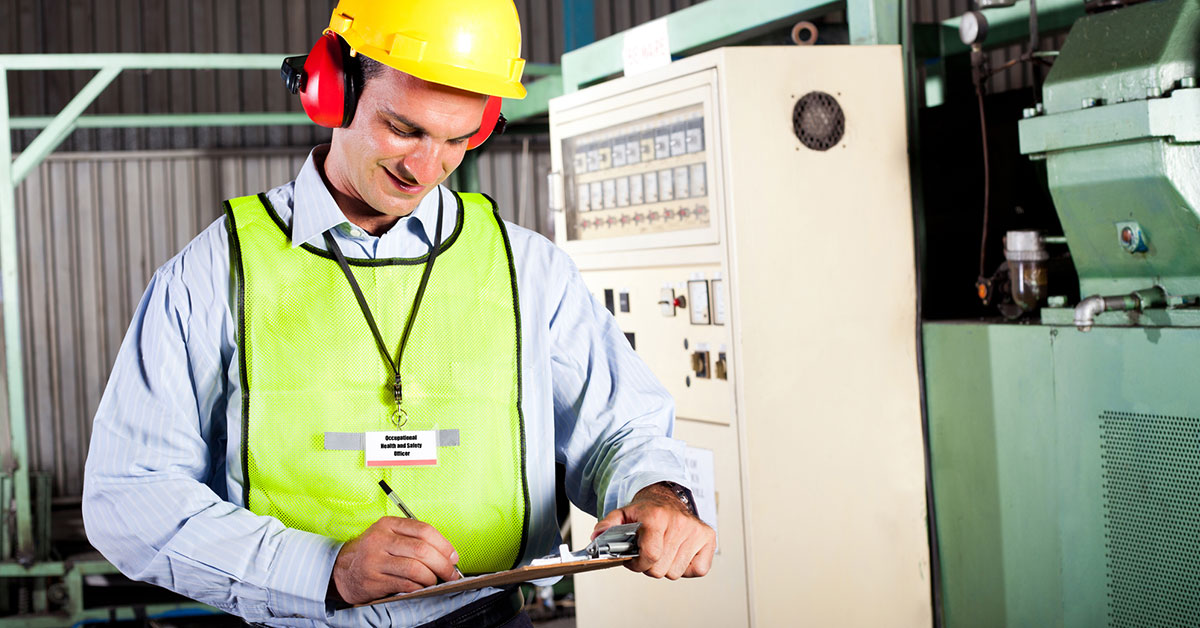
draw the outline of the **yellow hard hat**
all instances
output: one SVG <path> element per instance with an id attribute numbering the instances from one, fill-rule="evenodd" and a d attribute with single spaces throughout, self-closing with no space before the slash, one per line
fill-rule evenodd
<path id="1" fill-rule="evenodd" d="M 398 70 L 425 80 L 483 94 L 508 98 L 523 99 L 527 93 L 520 81 L 526 61 L 520 57 L 521 37 L 518 13 L 512 0 L 340 0 L 333 12 L 327 32 L 337 33 L 354 51 Z"/>

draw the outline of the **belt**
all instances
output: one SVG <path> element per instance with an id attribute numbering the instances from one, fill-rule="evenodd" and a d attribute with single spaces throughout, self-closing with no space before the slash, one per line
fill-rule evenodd
<path id="1" fill-rule="evenodd" d="M 491 628 L 500 626 L 517 616 L 524 606 L 524 598 L 519 587 L 513 587 L 471 603 L 431 622 L 422 625 L 417 628 Z"/>

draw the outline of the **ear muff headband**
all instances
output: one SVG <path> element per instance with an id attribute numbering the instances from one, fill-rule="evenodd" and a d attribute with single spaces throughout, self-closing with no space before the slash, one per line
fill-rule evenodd
<path id="1" fill-rule="evenodd" d="M 285 59 L 282 69 L 283 81 L 290 91 L 299 94 L 304 111 L 313 122 L 329 129 L 349 126 L 356 109 L 361 80 L 356 61 L 349 53 L 349 47 L 335 33 L 325 33 L 314 45 L 306 58 L 296 57 Z M 494 133 L 503 133 L 507 122 L 501 113 L 502 99 L 497 96 L 489 96 L 482 117 L 479 131 L 467 140 L 467 149 L 474 149 L 481 145 Z M 297 68 L 303 62 L 303 70 Z"/>

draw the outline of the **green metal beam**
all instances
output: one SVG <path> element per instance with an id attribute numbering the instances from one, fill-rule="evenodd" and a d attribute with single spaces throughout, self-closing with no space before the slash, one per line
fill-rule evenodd
<path id="1" fill-rule="evenodd" d="M 901 29 L 904 22 L 901 15 L 901 3 L 896 0 L 847 0 L 847 16 L 851 45 L 878 45 L 885 44 L 892 45 L 901 43 Z"/>
<path id="2" fill-rule="evenodd" d="M 112 574 L 120 573 L 118 569 L 106 560 L 89 560 L 74 562 L 45 562 L 27 566 L 14 562 L 0 562 L 0 578 L 51 577 L 58 577 L 63 576 L 74 570 L 83 575 Z"/>
<path id="3" fill-rule="evenodd" d="M 536 77 L 547 76 L 552 76 L 561 74 L 561 67 L 557 64 L 533 63 L 527 63 L 524 68 L 524 76 Z"/>
<path id="4" fill-rule="evenodd" d="M 1200 88 L 1175 90 L 1170 97 L 1141 100 L 1093 107 L 1055 114 L 1037 116 L 1022 120 L 1018 124 L 1020 154 L 1036 154 L 1160 137 L 1172 138 L 1177 143 L 1200 143 Z"/>
<path id="5" fill-rule="evenodd" d="M 173 53 L 146 54 L 142 53 L 113 53 L 109 54 L 0 54 L 0 66 L 12 70 L 28 70 L 33 71 L 102 69 L 108 67 L 118 67 L 128 69 L 268 69 L 279 70 L 285 54 Z"/>
<path id="6" fill-rule="evenodd" d="M 25 393 L 23 379 L 23 354 L 21 350 L 21 334 L 17 250 L 15 185 L 13 179 L 11 132 L 8 125 L 9 109 L 7 71 L 0 65 L 0 286 L 3 290 L 3 319 L 5 342 L 6 383 L 8 388 L 8 416 L 13 466 L 13 499 L 16 518 L 15 553 L 21 560 L 32 560 L 33 554 L 31 489 L 27 428 L 25 417 Z"/>
<path id="7" fill-rule="evenodd" d="M 548 100 L 563 94 L 563 81 L 560 75 L 546 77 L 530 83 L 526 85 L 528 95 L 522 100 L 515 100 L 509 99 L 504 101 L 502 110 L 506 118 L 512 122 L 548 113 Z"/>
<path id="8" fill-rule="evenodd" d="M 732 43 L 738 38 L 748 38 L 807 15 L 823 12 L 842 3 L 835 0 L 757 0 L 751 3 L 740 0 L 708 0 L 670 14 L 664 18 L 667 22 L 671 54 L 689 53 L 704 48 Z M 564 92 L 572 92 L 589 83 L 623 72 L 622 52 L 624 43 L 624 33 L 619 33 L 562 55 L 562 77 Z"/>
<path id="9" fill-rule="evenodd" d="M 267 126 L 308 125 L 312 122 L 304 112 L 250 112 L 244 113 L 153 114 L 127 114 L 79 116 L 74 128 L 154 128 L 177 127 L 242 126 Z M 14 130 L 36 129 L 47 127 L 54 118 L 48 116 L 14 117 L 10 122 L 10 128 Z"/>
<path id="10" fill-rule="evenodd" d="M 64 141 L 74 129 L 78 118 L 99 95 L 121 72 L 121 67 L 110 66 L 101 69 L 59 113 L 42 132 L 38 135 L 13 163 L 11 176 L 12 185 L 19 185 L 34 167 L 38 165 Z"/>

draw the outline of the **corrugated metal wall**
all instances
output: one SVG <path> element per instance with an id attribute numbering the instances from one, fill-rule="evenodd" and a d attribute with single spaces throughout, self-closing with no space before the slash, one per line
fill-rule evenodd
<path id="1" fill-rule="evenodd" d="M 307 152 L 286 149 L 253 153 L 80 153 L 56 155 L 33 172 L 18 192 L 22 314 L 28 423 L 33 469 L 52 472 L 56 495 L 81 495 L 83 463 L 94 413 L 125 331 L 152 272 L 219 216 L 221 199 L 258 191 L 291 179 Z"/>

